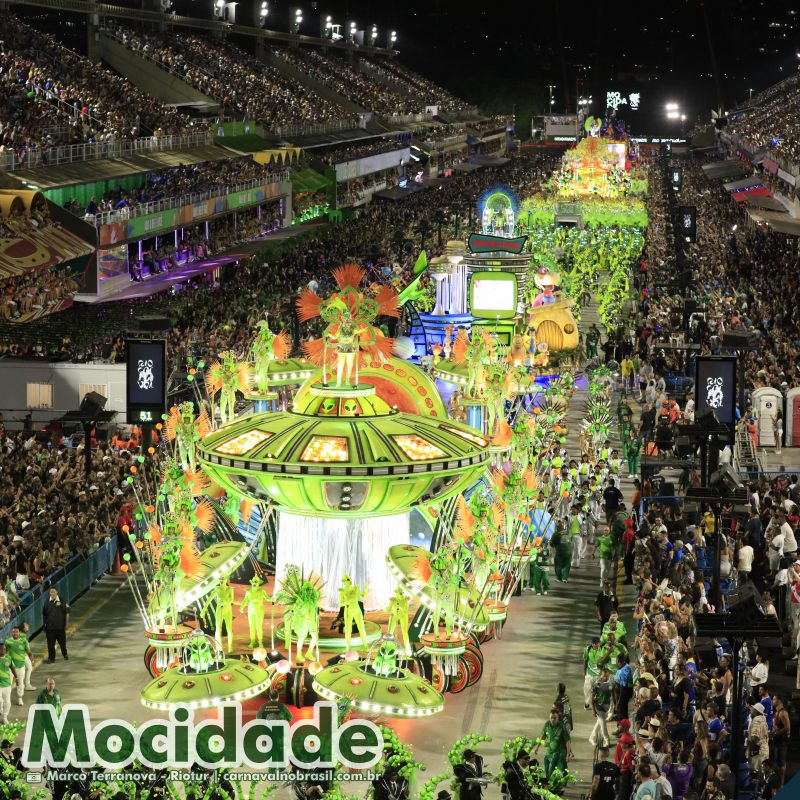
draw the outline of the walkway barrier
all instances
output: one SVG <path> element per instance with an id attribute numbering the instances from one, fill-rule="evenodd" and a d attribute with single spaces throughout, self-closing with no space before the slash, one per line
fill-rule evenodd
<path id="1" fill-rule="evenodd" d="M 203 146 L 212 146 L 214 142 L 214 134 L 211 130 L 181 135 L 152 136 L 134 139 L 125 139 L 42 148 L 23 148 L 19 151 L 7 150 L 0 155 L 0 170 L 11 171 L 56 166 L 70 163 L 106 159 L 128 158 L 140 155 L 188 149 Z"/>
<path id="2" fill-rule="evenodd" d="M 35 587 L 21 595 L 17 613 L 0 631 L 0 641 L 5 640 L 10 634 L 13 627 L 26 623 L 30 626 L 29 637 L 37 633 L 43 628 L 42 610 L 50 588 L 55 587 L 63 601 L 70 604 L 89 589 L 98 579 L 112 568 L 117 550 L 117 536 L 113 536 L 86 559 L 76 555 L 65 565 L 50 573 Z"/>

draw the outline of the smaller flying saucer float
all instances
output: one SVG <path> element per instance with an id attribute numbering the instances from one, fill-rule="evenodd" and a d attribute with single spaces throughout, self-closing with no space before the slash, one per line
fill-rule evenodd
<path id="1" fill-rule="evenodd" d="M 473 586 L 464 586 L 457 592 L 455 598 L 442 597 L 429 576 L 433 571 L 431 564 L 434 555 L 423 547 L 411 545 L 396 545 L 390 549 L 386 557 L 390 571 L 406 592 L 414 597 L 429 610 L 435 611 L 447 606 L 447 610 L 456 626 L 461 630 L 479 632 L 485 630 L 490 623 L 485 604 L 485 597 Z"/>
<path id="2" fill-rule="evenodd" d="M 313 687 L 320 697 L 334 701 L 344 698 L 350 698 L 352 707 L 363 713 L 397 717 L 414 717 L 429 716 L 441 712 L 444 707 L 444 697 L 427 680 L 401 665 L 396 644 L 391 636 L 385 636 L 372 647 L 367 658 L 363 660 L 348 661 L 344 660 L 319 672 L 314 678 Z"/>
<path id="3" fill-rule="evenodd" d="M 220 645 L 212 638 L 195 629 L 182 649 L 180 663 L 155 678 L 142 689 L 140 697 L 143 706 L 164 711 L 179 705 L 185 705 L 191 708 L 214 708 L 229 702 L 241 702 L 256 696 L 269 689 L 271 676 L 267 669 L 244 660 L 226 659 Z"/>

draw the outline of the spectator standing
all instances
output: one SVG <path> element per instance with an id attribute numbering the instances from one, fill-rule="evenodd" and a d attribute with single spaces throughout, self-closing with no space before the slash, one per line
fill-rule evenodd
<path id="1" fill-rule="evenodd" d="M 59 644 L 63 658 L 68 661 L 66 641 L 66 630 L 69 619 L 69 606 L 61 600 L 55 587 L 49 589 L 49 598 L 44 602 L 43 613 L 44 626 L 48 648 L 48 658 L 47 663 L 55 663 L 55 643 Z"/>

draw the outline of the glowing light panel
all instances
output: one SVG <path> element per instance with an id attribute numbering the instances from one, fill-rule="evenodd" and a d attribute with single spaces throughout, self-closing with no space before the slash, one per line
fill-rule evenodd
<path id="1" fill-rule="evenodd" d="M 436 459 L 445 457 L 445 452 L 435 445 L 416 434 L 405 434 L 403 435 L 396 435 L 392 437 L 408 458 L 413 461 L 423 461 Z"/>
<path id="2" fill-rule="evenodd" d="M 329 436 L 313 436 L 304 450 L 300 460 L 304 462 L 344 462 L 348 460 L 349 454 L 348 443 L 346 437 Z"/>

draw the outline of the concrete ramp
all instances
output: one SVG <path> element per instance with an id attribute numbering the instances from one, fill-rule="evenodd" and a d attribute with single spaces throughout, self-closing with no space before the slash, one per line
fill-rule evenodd
<path id="1" fill-rule="evenodd" d="M 205 95 L 172 73 L 128 48 L 102 31 L 98 30 L 95 37 L 90 37 L 90 57 L 105 62 L 144 92 L 166 104 L 175 105 L 193 105 L 215 114 L 220 105 L 212 98 Z"/>

